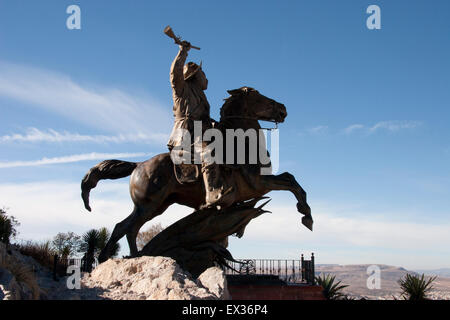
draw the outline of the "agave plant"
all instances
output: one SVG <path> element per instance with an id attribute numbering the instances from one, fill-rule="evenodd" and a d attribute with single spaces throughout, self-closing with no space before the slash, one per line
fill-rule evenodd
<path id="1" fill-rule="evenodd" d="M 427 300 L 427 295 L 433 288 L 432 284 L 436 277 L 432 277 L 426 280 L 424 274 L 420 276 L 418 275 L 406 274 L 404 278 L 401 278 L 398 282 L 402 290 L 401 295 L 404 299 L 409 300 Z"/>
<path id="2" fill-rule="evenodd" d="M 326 274 L 328 275 L 318 276 L 320 277 L 315 277 L 317 284 L 323 287 L 323 293 L 326 299 L 329 300 L 335 300 L 346 297 L 346 295 L 342 292 L 344 288 L 348 287 L 348 285 L 341 285 L 341 281 L 335 282 L 335 276 L 331 276 L 331 274 Z"/>
<path id="3" fill-rule="evenodd" d="M 80 252 L 84 253 L 85 269 L 88 273 L 92 270 L 92 266 L 96 258 L 100 252 L 106 245 L 111 235 L 108 229 L 103 227 L 99 229 L 92 229 L 83 234 L 80 247 Z M 113 247 L 112 256 L 117 256 L 120 250 L 120 246 L 117 242 Z"/>
<path id="4" fill-rule="evenodd" d="M 82 242 L 80 248 L 80 252 L 84 252 L 85 266 L 87 272 L 91 272 L 92 270 L 92 266 L 95 260 L 95 253 L 98 248 L 100 241 L 100 235 L 99 231 L 95 229 L 92 229 L 83 234 L 82 238 Z"/>

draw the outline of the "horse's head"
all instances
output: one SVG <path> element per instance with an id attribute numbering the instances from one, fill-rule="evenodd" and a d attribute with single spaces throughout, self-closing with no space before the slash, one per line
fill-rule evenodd
<path id="1" fill-rule="evenodd" d="M 249 87 L 241 87 L 241 88 L 227 91 L 231 96 L 227 99 L 221 110 L 221 118 L 234 117 L 239 117 L 257 120 L 270 121 L 280 123 L 284 122 L 287 115 L 286 109 L 284 105 L 259 93 L 257 90 Z"/>

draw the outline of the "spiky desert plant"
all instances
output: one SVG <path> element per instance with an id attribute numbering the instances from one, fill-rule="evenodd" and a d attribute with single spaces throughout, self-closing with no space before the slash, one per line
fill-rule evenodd
<path id="1" fill-rule="evenodd" d="M 108 229 L 103 227 L 99 229 L 92 229 L 83 234 L 79 251 L 84 254 L 85 268 L 86 272 L 91 272 L 93 263 L 95 262 L 95 258 L 97 257 L 101 250 L 103 250 L 109 240 L 111 235 Z M 120 250 L 120 245 L 117 243 L 115 243 L 111 255 L 112 257 L 117 256 Z"/>
<path id="2" fill-rule="evenodd" d="M 404 299 L 417 301 L 418 300 L 427 300 L 427 295 L 433 288 L 432 284 L 437 277 L 432 277 L 427 280 L 426 281 L 424 273 L 420 276 L 407 273 L 404 278 L 401 278 L 398 282 L 402 290 L 401 295 Z"/>
<path id="3" fill-rule="evenodd" d="M 92 229 L 83 234 L 82 238 L 82 242 L 80 247 L 80 251 L 84 253 L 85 267 L 87 272 L 92 272 L 92 266 L 95 260 L 95 254 L 97 250 L 101 240 L 100 232 L 96 229 Z"/>
<path id="4" fill-rule="evenodd" d="M 336 300 L 345 297 L 345 296 L 342 291 L 345 288 L 349 286 L 347 285 L 341 285 L 341 281 L 335 282 L 335 277 L 330 274 L 326 274 L 321 276 L 315 277 L 317 284 L 323 287 L 323 293 L 326 299 L 329 300 Z"/>

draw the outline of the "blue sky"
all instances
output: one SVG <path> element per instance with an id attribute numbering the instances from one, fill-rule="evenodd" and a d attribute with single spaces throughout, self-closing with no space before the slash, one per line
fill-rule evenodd
<path id="1" fill-rule="evenodd" d="M 212 107 L 211 113 L 216 119 L 227 89 L 248 85 L 286 105 L 288 112 L 286 122 L 280 125 L 280 172 L 288 171 L 295 175 L 307 193 L 315 221 L 315 231 L 311 233 L 301 226 L 293 195 L 282 192 L 271 192 L 273 214 L 261 217 L 251 223 L 243 239 L 231 239 L 230 250 L 237 258 L 297 258 L 302 253 L 316 252 L 318 263 L 382 263 L 414 268 L 450 267 L 450 215 L 450 130 L 448 125 L 450 93 L 450 3 L 446 1 L 225 1 L 166 2 L 144 1 L 12 1 L 0 0 L 0 111 L 2 122 L 0 129 L 0 206 L 4 206 L 22 222 L 20 238 L 47 239 L 59 231 L 72 230 L 81 233 L 89 228 L 106 225 L 111 228 L 131 212 L 132 205 L 126 180 L 102 182 L 92 194 L 93 213 L 86 213 L 79 198 L 79 182 L 87 170 L 101 160 L 112 157 L 141 161 L 163 151 L 172 123 L 169 68 L 178 48 L 161 31 L 169 23 L 177 33 L 203 49 L 190 51 L 190 59 L 202 62 L 210 84 L 206 93 Z M 81 30 L 68 30 L 66 8 L 73 3 L 81 7 Z M 366 9 L 371 3 L 381 7 L 381 30 L 368 30 Z M 167 225 L 191 211 L 176 205 L 155 221 Z"/>

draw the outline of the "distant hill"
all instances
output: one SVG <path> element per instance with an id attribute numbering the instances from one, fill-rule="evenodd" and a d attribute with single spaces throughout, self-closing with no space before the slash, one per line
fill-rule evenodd
<path id="1" fill-rule="evenodd" d="M 429 276 L 435 276 L 446 277 L 450 278 L 450 268 L 443 268 L 439 269 L 428 269 L 414 270 L 422 275 L 422 273 Z"/>
<path id="2" fill-rule="evenodd" d="M 417 274 L 419 273 L 414 271 L 409 271 L 401 267 L 390 266 L 386 265 L 379 265 L 381 272 L 381 288 L 371 290 L 367 288 L 367 279 L 369 276 L 367 273 L 367 269 L 370 265 L 366 264 L 358 265 L 320 265 L 316 265 L 316 274 L 329 274 L 336 275 L 336 279 L 344 284 L 350 285 L 343 291 L 350 295 L 358 298 L 365 297 L 371 299 L 378 299 L 382 298 L 387 299 L 391 299 L 395 296 L 398 297 L 401 291 L 397 281 L 408 273 Z M 442 298 L 450 299 L 450 278 L 446 278 L 439 275 L 434 284 L 436 295 L 432 297 L 443 299 Z"/>

